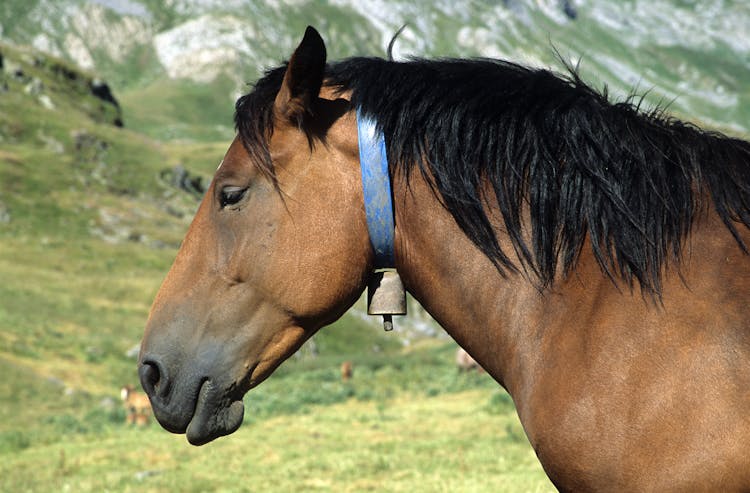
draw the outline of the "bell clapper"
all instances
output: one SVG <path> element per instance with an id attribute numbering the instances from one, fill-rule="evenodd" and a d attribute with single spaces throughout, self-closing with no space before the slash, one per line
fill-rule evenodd
<path id="1" fill-rule="evenodd" d="M 384 330 L 389 331 L 393 330 L 393 315 L 406 315 L 406 293 L 402 282 L 396 271 L 391 269 L 374 272 L 370 280 L 368 287 L 368 315 L 383 315 Z"/>

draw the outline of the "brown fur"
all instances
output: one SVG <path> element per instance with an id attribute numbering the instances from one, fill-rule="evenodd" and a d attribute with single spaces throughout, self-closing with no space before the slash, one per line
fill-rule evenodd
<path id="1" fill-rule="evenodd" d="M 343 382 L 347 382 L 352 379 L 353 373 L 353 365 L 351 361 L 344 361 L 341 365 L 341 378 Z"/>
<path id="2" fill-rule="evenodd" d="M 714 211 L 706 211 L 694 221 L 679 273 L 672 266 L 663 270 L 662 303 L 625 288 L 619 289 L 602 272 L 587 244 L 574 271 L 543 292 L 522 272 L 501 277 L 493 264 L 463 233 L 435 196 L 425 175 L 394 176 L 393 191 L 396 220 L 396 266 L 408 290 L 465 350 L 512 395 L 524 428 L 547 474 L 561 491 L 750 491 L 750 418 L 750 261 Z M 205 443 L 240 426 L 230 406 L 266 377 L 320 327 L 338 318 L 361 295 L 373 263 L 363 208 L 354 113 L 325 85 L 316 99 L 295 96 L 291 90 L 279 91 L 278 110 L 311 101 L 305 115 L 316 115 L 326 142 L 309 147 L 308 136 L 286 118 L 278 117 L 269 145 L 281 194 L 257 168 L 238 139 L 231 146 L 193 222 L 177 258 L 153 304 L 141 352 L 141 378 L 152 397 L 157 417 L 170 431 L 186 432 L 191 443 Z M 240 205 L 220 209 L 216 198 L 224 186 L 247 186 L 250 192 Z M 493 203 L 485 203 L 504 252 L 514 251 Z M 321 59 L 320 49 L 307 43 L 303 50 L 311 63 Z M 284 85 L 298 88 L 289 69 Z M 739 228 L 746 243 L 750 243 L 748 230 Z"/>
<path id="3" fill-rule="evenodd" d="M 148 396 L 135 390 L 134 385 L 126 385 L 121 388 L 121 396 L 126 412 L 126 423 L 138 426 L 144 426 L 149 424 L 151 413 L 151 405 Z"/>

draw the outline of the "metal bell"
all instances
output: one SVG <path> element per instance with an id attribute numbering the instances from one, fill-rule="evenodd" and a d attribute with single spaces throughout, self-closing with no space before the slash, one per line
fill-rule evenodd
<path id="1" fill-rule="evenodd" d="M 407 313 L 406 294 L 403 284 L 398 274 L 394 269 L 374 272 L 371 277 L 368 286 L 368 315 L 382 315 L 384 319 L 384 328 L 387 332 L 393 329 L 392 315 L 404 315 Z"/>

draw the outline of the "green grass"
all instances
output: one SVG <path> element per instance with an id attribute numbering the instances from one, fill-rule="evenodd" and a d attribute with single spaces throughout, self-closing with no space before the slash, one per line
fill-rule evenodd
<path id="1" fill-rule="evenodd" d="M 525 440 L 511 405 L 493 404 L 493 391 L 476 390 L 435 397 L 408 396 L 391 399 L 382 404 L 352 399 L 339 404 L 313 407 L 307 413 L 279 416 L 245 425 L 233 435 L 199 448 L 188 446 L 183 437 L 172 436 L 155 427 L 139 429 L 113 424 L 101 432 L 95 440 L 73 436 L 62 442 L 4 454 L 0 463 L 0 489 L 4 491 L 183 491 L 244 491 L 307 492 L 311 491 L 468 492 L 498 491 L 513 492 L 554 491 Z"/>
<path id="2" fill-rule="evenodd" d="M 124 118 L 127 126 L 159 140 L 172 140 L 179 139 L 205 142 L 218 141 L 231 142 L 233 135 L 233 84 L 225 78 L 221 78 L 209 86 L 185 80 L 160 79 L 142 87 L 135 87 L 123 92 L 120 101 L 124 109 Z"/>

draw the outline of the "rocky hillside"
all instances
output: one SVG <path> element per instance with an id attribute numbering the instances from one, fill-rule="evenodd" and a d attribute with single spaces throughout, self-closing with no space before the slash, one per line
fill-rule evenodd
<path id="1" fill-rule="evenodd" d="M 502 57 L 536 65 L 561 67 L 555 50 L 567 61 L 580 62 L 584 75 L 598 84 L 606 83 L 620 96 L 632 89 L 648 93 L 650 103 L 669 103 L 679 115 L 745 134 L 750 128 L 750 94 L 745 83 L 750 69 L 750 10 L 744 0 L 705 0 L 699 3 L 674 0 L 476 0 L 471 2 L 408 0 L 328 0 L 320 3 L 306 0 L 5 0 L 0 7 L 0 38 L 51 53 L 104 76 L 122 96 L 125 118 L 141 129 L 159 137 L 223 138 L 230 134 L 231 103 L 263 69 L 286 58 L 308 23 L 316 26 L 328 41 L 330 57 L 339 58 L 357 54 L 382 55 L 393 33 L 404 23 L 409 24 L 393 50 L 397 58 L 412 56 L 483 56 Z"/>

